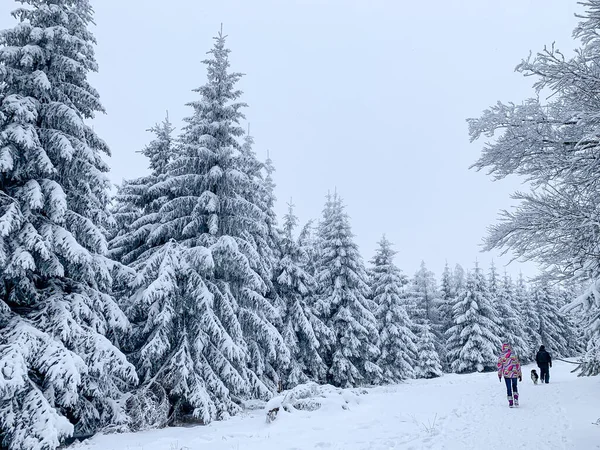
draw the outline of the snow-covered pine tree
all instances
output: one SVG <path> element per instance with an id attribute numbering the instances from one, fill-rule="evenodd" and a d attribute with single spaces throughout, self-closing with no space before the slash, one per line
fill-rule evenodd
<path id="1" fill-rule="evenodd" d="M 309 220 L 302 228 L 298 237 L 298 244 L 302 250 L 304 257 L 302 261 L 302 268 L 314 277 L 316 273 L 316 262 L 318 259 L 317 255 L 319 246 L 317 241 L 318 237 L 312 220 Z"/>
<path id="2" fill-rule="evenodd" d="M 140 152 L 149 159 L 149 174 L 132 180 L 124 180 L 118 189 L 113 208 L 113 214 L 116 224 L 111 233 L 109 244 L 109 256 L 122 263 L 131 266 L 134 270 L 143 271 L 146 261 L 167 242 L 169 236 L 164 236 L 157 241 L 148 239 L 152 232 L 159 226 L 161 219 L 160 208 L 169 198 L 155 188 L 167 178 L 167 167 L 174 157 L 173 127 L 167 116 L 163 122 L 149 129 L 155 138 Z M 146 277 L 159 273 L 155 267 L 153 271 L 145 271 L 145 278 L 118 280 L 113 286 L 134 325 L 132 337 L 124 342 L 124 348 L 129 354 L 129 359 L 143 372 L 141 379 L 142 387 L 131 394 L 127 404 L 131 430 L 138 430 L 155 426 L 165 426 L 168 422 L 169 410 L 174 402 L 179 402 L 171 417 L 174 421 L 179 417 L 181 408 L 191 406 L 185 403 L 186 393 L 179 393 L 176 400 L 171 395 L 171 385 L 160 378 L 158 371 L 166 362 L 165 355 L 160 352 L 174 350 L 166 342 L 163 348 L 150 356 L 149 360 L 155 362 L 155 370 L 151 370 L 148 364 L 144 367 L 142 358 L 147 356 L 147 352 L 144 348 L 152 338 L 167 338 L 164 329 L 154 336 L 154 327 L 160 327 L 154 322 L 159 321 L 150 310 L 160 311 L 173 305 L 165 305 L 162 298 L 156 299 L 139 294 L 133 297 L 135 290 L 141 289 L 144 282 L 151 283 Z M 181 298 L 168 300 L 175 302 L 180 306 L 179 310 L 184 310 Z M 169 323 L 172 335 L 177 336 L 176 332 Z M 149 380 L 154 377 L 155 382 L 148 386 Z M 198 403 L 198 408 L 206 405 Z M 175 252 L 181 249 L 170 249 Z M 181 341 L 176 337 L 175 342 Z"/>
<path id="3" fill-rule="evenodd" d="M 561 312 L 570 315 L 574 314 L 583 315 L 582 325 L 584 327 L 581 340 L 584 353 L 580 359 L 581 363 L 579 372 L 579 376 L 595 376 L 600 375 L 600 282 L 594 282 L 587 288 L 573 301 L 570 304 L 563 308 Z"/>
<path id="4" fill-rule="evenodd" d="M 600 375 L 600 280 L 596 280 L 589 285 L 585 290 L 568 305 L 562 308 L 561 313 L 566 314 L 568 316 L 577 315 L 582 317 L 581 322 L 583 329 L 581 343 L 585 353 L 582 355 L 579 376 L 593 376 Z"/>
<path id="5" fill-rule="evenodd" d="M 379 329 L 379 347 L 381 353 L 377 362 L 383 373 L 383 381 L 392 383 L 413 377 L 417 350 L 415 345 L 416 337 L 411 330 L 413 326 L 408 316 L 403 298 L 403 287 L 408 283 L 406 278 L 394 263 L 393 258 L 396 253 L 393 249 L 391 243 L 383 235 L 375 255 L 371 261 L 372 267 L 370 271 L 370 284 L 373 300 L 377 306 L 375 315 Z"/>
<path id="6" fill-rule="evenodd" d="M 242 109 L 246 104 L 238 101 L 242 93 L 235 87 L 242 74 L 229 71 L 229 50 L 225 47 L 226 36 L 219 32 L 206 63 L 209 82 L 195 90 L 201 98 L 188 104 L 193 108 L 193 115 L 186 119 L 175 160 L 169 165 L 168 179 L 156 189 L 171 197 L 161 208 L 161 224 L 150 234 L 150 239 L 160 239 L 164 236 L 190 248 L 205 247 L 209 249 L 214 263 L 214 270 L 209 278 L 209 287 L 215 298 L 215 311 L 226 333 L 247 356 L 244 372 L 251 382 L 246 386 L 229 386 L 234 390 L 250 391 L 252 395 L 265 397 L 275 390 L 280 380 L 280 369 L 289 362 L 289 352 L 281 335 L 273 323 L 281 319 L 279 313 L 267 297 L 272 275 L 266 268 L 270 264 L 262 259 L 262 244 L 269 234 L 267 211 L 262 205 L 253 203 L 253 198 L 249 193 L 256 181 L 240 163 L 241 146 L 237 140 L 245 133 L 238 122 L 243 118 Z"/>
<path id="7" fill-rule="evenodd" d="M 442 274 L 439 293 L 439 305 L 438 312 L 439 310 L 440 331 L 444 334 L 452 325 L 452 309 L 456 293 L 452 279 L 452 275 L 449 268 L 448 263 L 446 263 Z"/>
<path id="8" fill-rule="evenodd" d="M 117 192 L 113 213 L 117 226 L 114 235 L 109 244 L 109 255 L 114 259 L 126 264 L 141 265 L 144 259 L 152 254 L 152 250 L 165 243 L 167 238 L 157 241 L 148 239 L 152 232 L 159 224 L 161 220 L 160 210 L 164 203 L 168 200 L 168 196 L 159 189 L 160 185 L 167 179 L 167 166 L 173 160 L 175 153 L 173 133 L 174 129 L 167 116 L 163 122 L 149 129 L 156 137 L 141 151 L 149 160 L 150 174 L 133 180 L 124 181 Z"/>
<path id="9" fill-rule="evenodd" d="M 435 347 L 435 337 L 431 331 L 431 324 L 427 319 L 420 327 L 420 333 L 418 337 L 416 345 L 417 349 L 417 355 L 415 367 L 415 376 L 418 378 L 432 378 L 439 377 L 443 375 L 441 363 L 438 352 Z"/>
<path id="10" fill-rule="evenodd" d="M 527 346 L 527 354 L 518 355 L 525 361 L 534 361 L 537 350 L 541 344 L 541 339 L 539 333 L 540 324 L 538 311 L 534 302 L 533 296 L 526 283 L 522 273 L 521 272 L 515 286 L 514 293 L 515 304 L 520 312 L 521 320 L 523 328 L 523 333 Z"/>
<path id="11" fill-rule="evenodd" d="M 250 132 L 250 128 L 248 125 L 248 129 L 243 141 L 237 158 L 240 169 L 254 182 L 252 184 L 256 191 L 252 192 L 245 192 L 246 196 L 264 194 L 261 192 L 257 192 L 261 187 L 260 181 L 264 180 L 263 171 L 267 166 L 258 159 L 254 150 L 254 139 Z M 271 194 L 274 190 L 274 185 L 270 185 L 273 189 L 270 189 Z M 270 176 L 269 170 L 267 173 Z M 264 201 L 268 201 L 266 198 Z"/>
<path id="12" fill-rule="evenodd" d="M 465 271 L 460 264 L 456 264 L 452 276 L 452 284 L 455 295 L 463 289 L 466 280 Z"/>
<path id="13" fill-rule="evenodd" d="M 456 301 L 456 295 L 455 284 L 453 281 L 453 276 L 449 268 L 448 263 L 446 263 L 442 275 L 439 296 L 438 316 L 439 320 L 438 330 L 440 337 L 440 341 L 442 349 L 440 355 L 443 371 L 450 371 L 450 364 L 447 355 L 447 346 L 446 335 L 448 331 L 453 325 L 453 307 Z"/>
<path id="14" fill-rule="evenodd" d="M 511 279 L 505 272 L 501 282 L 497 283 L 496 292 L 496 310 L 498 314 L 500 333 L 500 337 L 503 343 L 510 343 L 514 351 L 518 356 L 522 364 L 523 363 L 529 362 L 531 357 L 531 347 L 526 337 L 526 332 L 520 311 L 516 302 L 514 290 L 514 285 Z"/>
<path id="15" fill-rule="evenodd" d="M 142 387 L 129 401 L 133 428 L 142 428 L 149 425 L 159 426 L 178 420 L 189 412 L 204 423 L 240 411 L 230 396 L 248 394 L 248 377 L 245 370 L 247 352 L 239 325 L 234 319 L 226 331 L 216 314 L 214 305 L 222 299 L 223 293 L 210 281 L 214 268 L 209 251 L 201 246 L 191 249 L 178 244 L 169 233 L 159 233 L 164 217 L 162 208 L 173 198 L 163 187 L 168 179 L 168 168 L 175 156 L 176 149 L 172 135 L 173 128 L 168 118 L 148 131 L 155 133 L 155 139 L 141 151 L 150 161 L 150 174 L 123 184 L 117 196 L 115 216 L 122 228 L 110 244 L 112 256 L 138 270 L 138 276 L 132 286 L 123 289 L 125 294 L 133 288 L 134 294 L 123 303 L 127 305 L 127 312 L 134 325 L 133 338 L 129 346 L 130 356 L 138 368 Z M 144 409 L 155 398 L 168 400 L 169 407 L 150 415 Z M 130 221 L 129 210 L 137 212 L 136 220 Z"/>
<path id="16" fill-rule="evenodd" d="M 170 121 L 167 111 L 165 119 L 160 123 L 158 123 L 146 131 L 152 132 L 157 137 L 153 140 L 140 152 L 149 159 L 149 168 L 154 176 L 158 176 L 166 173 L 168 166 L 175 156 L 175 146 L 173 134 L 175 128 Z"/>
<path id="17" fill-rule="evenodd" d="M 320 382 L 324 382 L 327 369 L 320 355 L 321 344 L 326 345 L 331 342 L 333 337 L 330 330 L 316 315 L 314 309 L 314 298 L 316 291 L 315 279 L 302 268 L 301 263 L 305 257 L 293 234 L 298 222 L 293 210 L 293 204 L 289 203 L 287 213 L 283 219 L 283 229 L 280 244 L 280 251 L 281 257 L 276 267 L 275 274 L 275 291 L 284 304 L 283 327 L 283 336 L 290 351 L 290 358 L 291 362 L 283 380 L 283 387 L 287 389 L 309 380 Z"/>
<path id="18" fill-rule="evenodd" d="M 134 286 L 136 292 L 130 301 L 128 312 L 135 326 L 135 348 L 131 356 L 136 364 L 145 392 L 150 395 L 163 388 L 170 403 L 169 417 L 162 418 L 162 424 L 177 422 L 183 415 L 190 414 L 204 423 L 238 412 L 240 408 L 234 402 L 232 396 L 248 394 L 248 376 L 245 369 L 247 350 L 243 342 L 241 329 L 235 321 L 234 312 L 228 311 L 233 322 L 226 330 L 218 314 L 221 305 L 229 301 L 212 279 L 215 266 L 210 251 L 204 247 L 187 248 L 173 240 L 154 249 L 146 260 L 138 267 L 139 273 Z"/>
<path id="19" fill-rule="evenodd" d="M 420 336 L 422 332 L 421 328 L 427 321 L 429 324 L 429 332 L 433 334 L 436 351 L 440 354 L 444 354 L 446 350 L 441 332 L 439 311 L 440 303 L 439 294 L 434 273 L 428 270 L 423 260 L 419 269 L 415 274 L 408 286 L 405 295 L 408 308 L 409 316 L 414 325 L 413 331 L 416 336 Z"/>
<path id="20" fill-rule="evenodd" d="M 560 295 L 563 299 L 563 305 L 560 312 L 566 316 L 575 331 L 574 341 L 569 343 L 569 347 L 575 350 L 573 354 L 581 355 L 578 376 L 596 376 L 600 374 L 600 283 L 594 282 L 584 288 L 578 283 L 567 283 Z M 581 283 L 585 285 L 590 283 Z"/>
<path id="21" fill-rule="evenodd" d="M 539 318 L 539 329 L 537 330 L 541 340 L 541 344 L 545 345 L 548 351 L 556 356 L 565 357 L 572 356 L 568 345 L 567 336 L 572 332 L 567 318 L 559 313 L 556 292 L 550 284 L 550 280 L 546 277 L 542 276 L 533 283 L 532 290 L 533 299 Z"/>
<path id="22" fill-rule="evenodd" d="M 379 356 L 377 325 L 375 317 L 368 308 L 366 299 L 370 294 L 368 279 L 357 245 L 353 242 L 349 219 L 344 210 L 341 198 L 336 194 L 328 197 L 319 228 L 319 240 L 320 246 L 316 277 L 318 288 L 318 312 L 323 321 L 332 331 L 335 341 L 323 355 L 328 368 L 327 380 L 337 386 L 347 387 L 375 383 L 381 381 L 381 370 L 376 363 Z"/>
<path id="23" fill-rule="evenodd" d="M 276 263 L 283 256 L 276 253 L 282 248 L 281 242 L 284 238 L 277 226 L 277 217 L 274 209 L 276 201 L 275 192 L 275 183 L 273 179 L 275 168 L 268 152 L 267 159 L 264 163 L 259 161 L 253 148 L 254 140 L 250 132 L 249 126 L 243 142 L 236 156 L 236 164 L 241 172 L 246 175 L 246 181 L 238 186 L 239 194 L 248 204 L 253 205 L 259 209 L 263 218 L 263 226 L 244 230 L 240 228 L 239 232 L 242 239 L 250 244 L 257 256 L 249 259 L 252 270 L 256 271 L 265 284 L 265 290 L 263 296 L 270 304 L 269 322 L 282 334 L 284 329 L 283 316 L 286 306 L 283 299 L 278 295 L 274 286 Z M 290 369 L 288 365 L 289 361 L 287 357 L 271 361 L 268 366 L 273 386 L 278 386 L 284 373 L 288 373 Z"/>
<path id="24" fill-rule="evenodd" d="M 277 303 L 276 295 L 273 289 L 272 280 L 277 257 L 274 252 L 278 246 L 277 242 L 280 238 L 277 234 L 277 220 L 274 208 L 276 200 L 275 193 L 275 184 L 272 176 L 275 170 L 272 160 L 268 157 L 264 164 L 259 161 L 253 149 L 254 141 L 248 129 L 247 133 L 237 155 L 237 165 L 247 178 L 239 187 L 240 193 L 247 202 L 259 208 L 264 218 L 264 227 L 246 232 L 244 239 L 252 243 L 258 254 L 258 258 L 255 258 L 251 261 L 257 265 L 251 267 L 257 271 L 267 286 L 267 296 L 273 304 Z M 277 322 L 281 326 L 280 318 L 278 317 Z"/>
<path id="25" fill-rule="evenodd" d="M 591 334 L 595 329 L 591 329 L 584 334 L 587 344 L 585 348 L 586 350 L 585 354 L 582 356 L 579 374 L 581 376 L 595 376 L 600 374 L 600 346 Z"/>
<path id="26" fill-rule="evenodd" d="M 111 295 L 111 285 L 117 266 L 105 257 L 107 246 L 104 232 L 112 224 L 108 208 L 110 187 L 102 154 L 109 154 L 108 147 L 85 121 L 103 109 L 98 94 L 87 80 L 88 73 L 97 70 L 93 47 L 95 40 L 87 25 L 93 22 L 93 10 L 87 0 L 22 0 L 25 5 L 13 14 L 20 21 L 16 27 L 0 32 L 0 150 L 0 301 L 0 445 L 12 450 L 55 449 L 63 439 L 71 435 L 92 433 L 104 426 L 126 424 L 121 401 L 124 392 L 137 382 L 135 369 L 113 343 L 130 325 Z"/>
<path id="27" fill-rule="evenodd" d="M 217 274 L 219 279 L 227 283 L 239 307 L 238 315 L 249 350 L 250 359 L 249 366 L 260 382 L 273 390 L 279 385 L 282 370 L 289 363 L 289 353 L 282 337 L 274 325 L 280 321 L 280 313 L 267 298 L 271 288 L 273 260 L 271 254 L 275 229 L 274 198 L 274 185 L 271 181 L 272 167 L 266 163 L 267 178 L 264 184 L 251 175 L 241 176 L 242 171 L 236 164 L 235 154 L 242 149 L 235 138 L 241 136 L 243 132 L 238 123 L 243 116 L 240 109 L 247 105 L 236 101 L 242 93 L 234 87 L 242 74 L 238 73 L 228 73 L 229 63 L 228 57 L 229 51 L 225 46 L 226 36 L 220 33 L 211 52 L 213 59 L 205 61 L 208 66 L 209 83 L 198 89 L 202 97 L 200 101 L 189 103 L 194 109 L 194 115 L 190 117 L 182 139 L 184 154 L 174 165 L 175 183 L 184 188 L 189 176 L 203 178 L 198 190 L 188 195 L 197 199 L 193 209 L 203 213 L 189 223 L 189 232 L 199 226 L 204 231 L 200 240 L 213 246 L 213 257 L 222 256 L 216 261 L 221 271 Z M 186 169 L 187 162 L 197 159 L 198 152 L 202 161 L 200 170 Z M 247 188 L 255 183 L 263 197 L 262 201 L 256 201 Z M 238 247 L 223 246 L 218 242 L 230 235 Z M 265 395 L 256 382 L 252 389 L 255 395 Z M 249 266 L 245 271 L 236 270 L 235 266 L 241 263 Z M 214 128 L 217 118 L 221 125 L 218 130 Z M 187 234 L 188 230 L 184 230 L 183 237 Z"/>
<path id="28" fill-rule="evenodd" d="M 260 178 L 260 165 L 252 153 L 250 137 L 242 148 L 237 139 L 244 134 L 239 124 L 245 104 L 238 101 L 242 93 L 234 87 L 242 74 L 229 72 L 228 50 L 225 46 L 225 36 L 219 34 L 207 60 L 208 83 L 196 90 L 202 98 L 191 103 L 193 115 L 189 117 L 162 175 L 151 179 L 147 191 L 150 196 L 147 214 L 131 225 L 133 246 L 124 239 L 112 241 L 116 252 L 140 272 L 135 284 L 136 293 L 130 298 L 128 310 L 136 326 L 136 347 L 133 353 L 146 389 L 164 386 L 175 417 L 190 412 L 205 423 L 238 412 L 236 398 L 254 396 L 267 398 L 279 383 L 280 369 L 289 363 L 289 354 L 283 338 L 273 324 L 280 315 L 266 297 L 272 282 L 271 261 L 263 259 L 268 234 L 265 201 L 263 185 Z M 141 233 L 145 239 L 136 240 Z"/>
<path id="29" fill-rule="evenodd" d="M 569 325 L 569 332 L 566 337 L 570 356 L 579 356 L 584 353 L 587 341 L 585 335 L 585 315 L 583 318 L 581 311 L 575 310 L 570 310 L 570 305 L 586 291 L 587 283 L 584 287 L 581 283 L 572 281 L 563 283 L 555 288 L 556 304 L 560 314 L 564 316 Z"/>
<path id="30" fill-rule="evenodd" d="M 117 201 L 117 199 L 125 198 L 127 194 L 125 193 L 130 189 L 129 185 L 137 180 L 123 180 L 121 184 L 116 186 L 117 192 L 114 198 L 115 202 L 110 209 L 114 219 L 111 227 L 107 231 L 107 236 L 109 243 L 109 255 L 112 240 L 113 240 L 118 236 L 125 233 L 131 224 L 143 216 L 144 212 L 142 207 L 137 206 L 133 202 Z"/>
<path id="31" fill-rule="evenodd" d="M 276 225 L 276 216 L 274 209 L 276 198 L 274 194 L 275 188 L 276 186 L 273 179 L 273 175 L 275 171 L 274 165 L 269 153 L 267 153 L 267 158 L 264 164 L 264 166 L 266 173 L 264 185 L 263 190 L 264 188 L 265 195 L 264 208 L 267 216 L 267 224 L 268 222 L 273 229 Z"/>
<path id="32" fill-rule="evenodd" d="M 494 308 L 498 308 L 498 299 L 501 281 L 496 268 L 494 262 L 492 261 L 488 275 L 487 279 L 488 293 L 491 303 Z"/>
<path id="33" fill-rule="evenodd" d="M 411 305 L 412 319 L 415 323 L 420 324 L 428 320 L 432 323 L 437 323 L 438 292 L 434 273 L 427 269 L 424 261 L 422 261 L 420 267 L 407 287 L 407 296 Z"/>
<path id="34" fill-rule="evenodd" d="M 492 307 L 488 295 L 485 277 L 477 265 L 473 272 L 468 273 L 464 288 L 459 292 L 456 303 L 453 308 L 453 316 L 454 326 L 448 330 L 447 336 L 448 354 L 453 372 L 460 373 L 494 370 L 496 362 L 497 354 L 501 345 L 499 336 L 500 331 L 497 325 L 498 319 L 496 312 Z"/>

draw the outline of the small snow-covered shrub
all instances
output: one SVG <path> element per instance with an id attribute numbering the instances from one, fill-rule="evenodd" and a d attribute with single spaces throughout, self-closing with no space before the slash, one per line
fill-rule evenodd
<path id="1" fill-rule="evenodd" d="M 134 391 L 126 401 L 126 408 L 130 419 L 129 428 L 133 431 L 140 431 L 155 428 L 161 428 L 167 426 L 169 417 L 169 413 L 170 403 L 165 391 L 162 387 L 155 384 L 151 387 L 143 387 Z"/>
<path id="2" fill-rule="evenodd" d="M 278 412 L 282 410 L 290 413 L 296 410 L 309 411 L 315 411 L 321 409 L 336 409 L 340 408 L 345 410 L 349 409 L 350 405 L 359 403 L 359 396 L 367 393 L 366 389 L 343 389 L 335 387 L 331 385 L 320 385 L 314 382 L 310 382 L 297 386 L 290 390 L 282 392 L 281 394 L 273 398 L 266 404 L 265 409 L 267 416 L 267 421 L 270 422 L 274 420 Z"/>

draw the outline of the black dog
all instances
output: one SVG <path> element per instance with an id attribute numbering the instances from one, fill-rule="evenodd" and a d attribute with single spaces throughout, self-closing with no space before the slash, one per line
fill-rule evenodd
<path id="1" fill-rule="evenodd" d="M 534 384 L 537 384 L 538 382 L 539 377 L 535 369 L 532 369 L 531 372 L 531 378 Z"/>

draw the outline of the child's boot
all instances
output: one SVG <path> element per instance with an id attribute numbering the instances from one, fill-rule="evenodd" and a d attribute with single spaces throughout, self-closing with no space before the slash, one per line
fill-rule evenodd
<path id="1" fill-rule="evenodd" d="M 507 396 L 508 401 L 510 409 L 511 408 L 513 407 L 513 397 L 511 396 Z"/>
<path id="2" fill-rule="evenodd" d="M 519 406 L 519 394 L 515 392 L 513 395 L 514 401 L 514 406 Z"/>

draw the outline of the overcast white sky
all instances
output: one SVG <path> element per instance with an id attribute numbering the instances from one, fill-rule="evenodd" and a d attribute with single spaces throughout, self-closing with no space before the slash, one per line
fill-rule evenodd
<path id="1" fill-rule="evenodd" d="M 138 152 L 152 137 L 145 130 L 164 118 L 166 109 L 177 126 L 191 111 L 185 104 L 197 97 L 191 90 L 205 83 L 205 69 L 201 63 L 222 21 L 231 51 L 232 69 L 246 73 L 241 83 L 258 154 L 264 157 L 268 148 L 275 163 L 279 216 L 292 196 L 301 221 L 320 217 L 326 191 L 336 189 L 344 197 L 356 239 L 366 260 L 370 259 L 382 232 L 396 244 L 398 266 L 411 275 L 423 259 L 439 277 L 445 261 L 462 264 L 468 270 L 477 258 L 486 267 L 493 258 L 501 268 L 510 258 L 480 252 L 480 243 L 488 225 L 495 221 L 499 210 L 511 206 L 509 194 L 520 186 L 516 179 L 493 183 L 486 175 L 467 169 L 477 158 L 483 143 L 469 144 L 466 117 L 474 117 L 498 100 L 518 102 L 533 94 L 530 80 L 512 71 L 520 59 L 554 41 L 566 52 L 576 47 L 570 35 L 581 7 L 573 0 L 438 0 L 422 1 L 340 0 L 235 0 L 205 1 L 191 0 L 92 0 L 96 13 L 97 57 L 101 71 L 91 79 L 100 93 L 107 113 L 95 121 L 96 131 L 109 143 L 113 153 L 111 178 L 115 183 L 144 174 L 148 163 Z M 11 27 L 16 23 L 8 13 L 20 4 L 6 0 L 0 2 L 0 29 Z M 511 273 L 535 274 L 535 266 L 513 263 L 506 269 Z"/>

